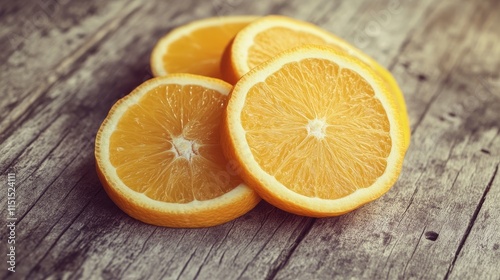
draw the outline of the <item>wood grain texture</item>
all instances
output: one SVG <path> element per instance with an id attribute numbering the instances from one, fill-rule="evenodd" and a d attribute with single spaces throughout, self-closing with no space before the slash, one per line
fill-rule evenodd
<path id="1" fill-rule="evenodd" d="M 93 1 L 87 2 L 63 0 L 65 1 L 30 1 L 18 9 L 2 18 L 6 26 L 10 26 L 1 37 L 0 49 L 9 50 L 0 54 L 0 77 L 2 81 L 1 89 L 3 97 L 0 106 L 0 131 L 2 138 L 13 130 L 17 124 L 33 110 L 36 104 L 41 103 L 53 84 L 63 75 L 67 74 L 76 68 L 79 61 L 83 56 L 87 56 L 93 51 L 92 47 L 120 25 L 120 21 L 137 8 L 139 4 L 126 2 L 118 3 Z"/>
<path id="2" fill-rule="evenodd" d="M 462 2 L 445 2 L 433 8 L 433 13 L 427 15 L 421 26 L 402 51 L 395 68 L 396 77 L 402 80 L 404 92 L 409 95 L 408 101 L 413 130 L 412 143 L 406 159 L 404 170 L 395 188 L 378 201 L 341 218 L 342 223 L 335 219 L 318 221 L 298 247 L 277 278 L 288 279 L 301 272 L 306 274 L 305 278 L 321 278 L 327 275 L 335 275 L 341 278 L 355 277 L 375 279 L 384 278 L 445 278 L 453 268 L 455 257 L 471 225 L 475 223 L 475 214 L 499 162 L 498 158 L 481 152 L 498 134 L 500 112 L 498 95 L 479 90 L 482 81 L 470 71 L 472 61 L 464 62 L 465 55 L 475 46 L 484 52 L 484 47 L 499 39 L 492 34 L 486 35 L 476 31 L 497 20 L 498 15 L 483 16 L 487 10 L 495 10 L 497 4 L 492 1 L 489 5 L 464 7 Z M 475 66 L 482 68 L 482 78 L 490 77 L 496 73 L 487 69 L 499 69 L 497 61 L 485 59 Z M 495 269 L 480 265 L 481 269 L 490 277 L 497 274 Z M 440 40 L 448 43 L 442 45 L 426 44 Z M 472 25 L 463 18 L 472 19 L 481 26 Z M 433 233 L 439 233 L 435 241 L 429 240 Z M 317 256 L 317 258 L 304 258 L 304 256 Z M 450 31 L 450 25 L 456 29 Z M 356 225 L 365 228 L 360 230 Z M 495 261 L 492 255 L 490 261 Z"/>
<path id="3" fill-rule="evenodd" d="M 500 269 L 498 265 L 500 258 L 500 227 L 499 219 L 500 215 L 500 177 L 499 173 L 500 149 L 500 83 L 499 75 L 500 60 L 492 60 L 487 57 L 500 57 L 500 48 L 490 48 L 494 42 L 499 42 L 500 35 L 495 29 L 500 23 L 500 13 L 496 12 L 496 16 L 488 18 L 483 26 L 477 43 L 467 54 L 459 67 L 459 73 L 455 79 L 460 80 L 468 76 L 475 80 L 472 87 L 468 87 L 468 94 L 462 104 L 472 104 L 466 107 L 460 107 L 457 111 L 459 119 L 465 113 L 469 113 L 476 118 L 469 118 L 465 124 L 472 132 L 470 138 L 475 141 L 479 137 L 483 138 L 481 145 L 476 146 L 480 151 L 481 156 L 480 160 L 485 162 L 490 174 L 487 184 L 483 191 L 482 197 L 477 206 L 471 223 L 461 243 L 462 247 L 456 252 L 454 264 L 449 270 L 448 276 L 453 279 L 479 278 L 484 279 L 500 278 Z M 474 182 L 470 187 L 477 187 L 478 183 Z M 468 164 L 475 164 L 471 160 Z"/>
<path id="4" fill-rule="evenodd" d="M 314 1 L 307 4 L 301 1 L 254 2 L 237 0 L 154 2 L 129 1 L 125 2 L 55 0 L 0 3 L 0 48 L 5 51 L 0 54 L 0 93 L 0 169 L 3 182 L 8 171 L 17 173 L 17 262 L 15 275 L 4 270 L 0 274 L 5 279 L 252 279 L 283 279 L 382 278 L 465 279 L 469 278 L 498 279 L 500 211 L 498 204 L 500 189 L 498 170 L 500 162 L 500 87 L 499 78 L 500 36 L 496 29 L 500 22 L 500 2 L 493 0 L 480 2 L 442 1 Z M 247 215 L 218 227 L 203 229 L 168 229 L 143 224 L 127 216 L 112 203 L 102 189 L 95 173 L 93 150 L 95 133 L 113 103 L 149 77 L 149 54 L 156 40 L 175 26 L 203 17 L 234 14 L 282 14 L 313 22 L 347 39 L 390 68 L 400 83 L 407 100 L 413 133 L 403 172 L 395 188 L 378 200 L 340 218 L 314 219 L 288 214 L 263 202 Z M 0 197 L 0 216 L 6 218 L 6 196 Z M 0 230 L 2 241 L 8 230 L 3 226 Z"/>

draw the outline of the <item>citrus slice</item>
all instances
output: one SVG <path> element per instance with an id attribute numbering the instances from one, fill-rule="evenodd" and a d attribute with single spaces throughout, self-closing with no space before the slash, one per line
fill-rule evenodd
<path id="1" fill-rule="evenodd" d="M 155 76 L 163 76 L 169 73 L 188 73 L 202 75 L 217 78 L 221 78 L 220 69 L 220 60 L 225 47 L 228 43 L 237 33 L 240 30 L 258 17 L 252 16 L 228 16 L 226 17 L 215 17 L 194 21 L 188 24 L 178 27 L 159 40 L 153 50 L 151 57 L 151 67 L 152 71 Z"/>
<path id="2" fill-rule="evenodd" d="M 257 191 L 261 197 L 277 207 L 296 214 L 316 217 L 333 216 L 346 213 L 379 197 L 390 189 L 400 174 L 405 153 L 402 122 L 398 113 L 395 101 L 389 97 L 387 84 L 369 67 L 359 60 L 342 52 L 329 47 L 307 45 L 283 52 L 278 56 L 257 66 L 241 78 L 232 90 L 224 118 L 221 138 L 226 156 L 239 164 L 238 171 L 246 183 Z"/>
<path id="3" fill-rule="evenodd" d="M 226 48 L 221 63 L 221 70 L 224 80 L 233 84 L 251 69 L 271 58 L 283 51 L 306 44 L 313 44 L 328 45 L 336 49 L 346 52 L 350 55 L 354 56 L 374 69 L 384 80 L 388 84 L 390 93 L 397 102 L 398 107 L 398 111 L 403 122 L 405 139 L 405 147 L 408 148 L 411 134 L 409 126 L 409 122 L 405 100 L 397 83 L 388 70 L 387 70 L 371 57 L 342 39 L 319 27 L 310 23 L 286 17 L 273 15 L 264 17 L 254 21 L 242 29 L 235 37 Z"/>
<path id="4" fill-rule="evenodd" d="M 115 104 L 102 124 L 96 136 L 95 153 L 98 174 L 105 190 L 113 201 L 125 212 L 138 220 L 155 225 L 174 227 L 201 227 L 217 225 L 231 220 L 244 214 L 254 207 L 260 200 L 257 194 L 243 183 L 240 178 L 231 172 L 221 150 L 219 129 L 223 111 L 231 86 L 221 80 L 189 74 L 172 74 L 168 76 L 156 78 L 145 82 Z"/>

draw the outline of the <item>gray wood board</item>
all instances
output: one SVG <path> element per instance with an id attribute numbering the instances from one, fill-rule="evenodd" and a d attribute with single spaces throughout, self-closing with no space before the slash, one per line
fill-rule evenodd
<path id="1" fill-rule="evenodd" d="M 307 5 L 300 1 L 249 2 L 239 1 L 117 2 L 69 1 L 43 2 L 1 5 L 1 53 L 0 148 L 0 173 L 15 172 L 17 176 L 17 274 L 2 273 L 3 277 L 38 279 L 47 277 L 80 279 L 103 278 L 259 279 L 362 278 L 470 278 L 479 274 L 485 279 L 498 279 L 499 239 L 498 203 L 500 188 L 498 183 L 500 111 L 499 77 L 500 37 L 495 28 L 500 22 L 498 1 L 469 2 L 447 1 L 436 3 L 429 1 L 315 1 Z M 96 131 L 113 103 L 149 77 L 149 54 L 157 39 L 174 27 L 198 18 L 230 14 L 282 14 L 313 22 L 352 42 L 390 68 L 401 85 L 407 101 L 413 132 L 412 141 L 400 179 L 391 191 L 380 199 L 353 212 L 337 218 L 315 219 L 288 214 L 263 202 L 247 215 L 218 227 L 203 229 L 169 229 L 143 224 L 127 216 L 113 204 L 102 189 L 94 170 L 93 142 Z M 6 196 L 0 196 L 1 216 L 6 217 Z M 40 16 L 37 20 L 19 20 L 36 14 Z M 44 23 L 40 10 L 49 15 Z M 1 236 L 7 236 L 6 227 L 0 230 Z"/>

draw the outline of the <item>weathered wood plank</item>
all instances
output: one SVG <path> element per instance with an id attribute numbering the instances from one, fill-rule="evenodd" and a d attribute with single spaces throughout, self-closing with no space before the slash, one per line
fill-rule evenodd
<path id="1" fill-rule="evenodd" d="M 121 29 L 101 43 L 96 44 L 96 55 L 90 54 L 81 59 L 77 69 L 71 70 L 71 74 L 54 83 L 48 91 L 43 102 L 39 101 L 31 116 L 10 134 L 2 148 L 6 152 L 21 137 L 32 137 L 20 145 L 22 153 L 5 169 L 16 171 L 19 181 L 18 197 L 21 201 L 18 210 L 21 217 L 18 228 L 18 242 L 22 245 L 18 252 L 19 263 L 17 275 L 27 275 L 31 278 L 40 278 L 51 274 L 62 275 L 69 271 L 86 278 L 91 273 L 99 275 L 120 275 L 125 272 L 127 265 L 140 265 L 134 269 L 142 274 L 148 270 L 147 263 L 133 263 L 135 258 L 112 258 L 111 255 L 126 255 L 136 243 L 143 243 L 142 236 L 151 234 L 151 227 L 130 219 L 115 207 L 102 191 L 94 171 L 92 140 L 100 122 L 104 117 L 111 104 L 149 76 L 148 57 L 155 40 L 173 26 L 199 17 L 210 16 L 212 5 L 206 2 L 204 9 L 194 14 L 186 13 L 192 9 L 192 3 L 187 2 L 174 8 L 166 4 L 162 6 L 151 3 L 131 16 Z M 269 206 L 261 207 L 254 223 L 244 222 L 246 226 L 237 226 L 236 237 L 231 238 L 235 244 L 250 226 L 255 232 L 256 237 L 246 236 L 252 245 L 261 244 L 263 248 L 250 246 L 246 250 L 255 254 L 266 250 L 266 244 L 276 232 L 281 236 L 291 235 L 290 240 L 292 244 L 307 219 L 285 214 Z M 216 252 L 228 256 L 238 252 L 223 242 L 219 250 L 209 250 L 222 229 L 210 229 L 203 231 L 193 231 L 195 239 L 188 239 L 182 246 L 192 246 L 194 240 L 202 240 L 205 233 L 212 236 L 206 243 L 198 244 L 197 256 L 202 260 Z M 171 270 L 157 270 L 155 274 L 174 273 L 190 275 L 196 272 L 197 268 L 183 269 L 182 259 L 190 256 L 174 250 Z M 272 10 L 272 6 L 249 5 L 239 7 L 240 12 L 251 10 L 260 13 Z M 162 229 L 150 239 L 157 240 L 166 234 L 172 238 L 178 237 L 179 230 Z M 274 217 L 269 211 L 278 213 L 286 223 L 281 227 L 265 217 Z M 269 246 L 281 253 L 289 243 L 284 239 Z M 170 18 L 170 22 L 144 21 L 146 16 Z M 74 264 L 63 260 L 69 252 L 73 255 Z M 111 256 L 103 259 L 98 257 L 104 248 Z M 264 228 L 273 227 L 274 231 L 259 232 L 261 222 Z M 149 256 L 151 263 L 159 257 L 156 253 Z M 123 227 L 117 228 L 115 220 L 123 222 Z M 175 243 L 166 242 L 165 249 L 171 248 Z M 102 204 L 111 209 L 102 213 Z M 170 250 L 160 250 L 168 258 Z M 103 241 L 111 247 L 107 248 L 100 247 Z M 200 268 L 205 263 L 192 263 Z M 242 263 L 239 267 L 243 270 L 247 263 Z M 98 243 L 91 243 L 94 238 L 99 239 Z M 29 135 L 30 130 L 35 130 L 35 135 Z M 155 241 L 150 246 L 158 248 Z M 242 249 L 245 243 L 237 243 Z M 73 245 L 74 251 L 66 250 Z M 278 259 L 281 254 L 272 254 Z M 226 228 L 228 238 L 232 236 Z M 69 245 L 60 248 L 60 244 Z M 130 30 L 137 30 L 132 35 Z M 131 51 L 137 55 L 130 56 Z M 145 34 L 144 29 L 151 31 Z M 95 220 L 101 216 L 103 220 Z M 228 269 L 227 273 L 235 273 Z M 105 234 L 108 230 L 111 236 Z M 180 266 L 180 270 L 173 269 Z"/>
<path id="2" fill-rule="evenodd" d="M 0 169 L 3 174 L 9 169 L 21 170 L 20 178 L 28 178 L 29 174 L 36 168 L 46 153 L 50 151 L 39 136 L 46 131 L 58 117 L 60 109 L 56 106 L 46 106 L 57 96 L 66 94 L 57 91 L 52 92 L 51 87 L 60 76 L 68 73 L 87 52 L 91 48 L 111 31 L 117 28 L 118 22 L 137 6 L 132 5 L 124 9 L 118 4 L 99 5 L 99 10 L 87 15 L 87 7 L 95 7 L 93 2 L 86 3 L 90 6 L 68 3 L 61 1 L 54 3 L 47 1 L 36 5 L 27 10 L 19 10 L 14 14 L 8 14 L 6 18 L 30 18 L 30 12 L 37 14 L 42 13 L 52 20 L 44 25 L 35 24 L 29 20 L 12 32 L 23 32 L 23 40 L 19 45 L 11 44 L 5 48 L 15 48 L 14 53 L 0 67 L 1 82 L 0 91 L 5 95 L 0 101 L 0 138 L 2 142 L 0 149 Z M 0 41 L 7 44 L 8 39 Z M 13 59 L 20 62 L 12 64 Z M 19 164 L 14 166 L 14 160 Z M 2 207 L 2 214 L 6 210 Z"/>
<path id="3" fill-rule="evenodd" d="M 464 245 L 454 264 L 449 271 L 450 279 L 469 279 L 473 278 L 484 279 L 491 279 L 498 278 L 500 274 L 498 266 L 498 261 L 500 258 L 500 240 L 499 236 L 500 226 L 497 218 L 500 214 L 500 209 L 498 202 L 500 199 L 500 182 L 498 174 L 498 165 L 497 165 L 484 196 L 484 201 L 481 201 L 482 205 L 481 212 L 479 212 L 471 231 L 468 235 Z M 496 140 L 496 148 L 500 148 L 500 141 Z"/>
<path id="4" fill-rule="evenodd" d="M 403 1 L 394 0 L 392 1 L 373 1 L 363 2 L 363 6 L 356 10 L 356 13 L 340 20 L 336 17 L 328 17 L 325 24 L 333 33 L 338 34 L 366 53 L 370 55 L 386 67 L 392 66 L 392 60 L 396 58 L 400 51 L 400 48 L 405 46 L 407 40 L 412 37 L 414 30 L 419 28 L 422 17 L 426 15 L 428 10 L 432 10 L 435 5 L 429 5 L 427 1 L 420 3 L 422 1 Z M 347 29 L 346 26 L 353 26 Z"/>
<path id="5" fill-rule="evenodd" d="M 49 275 L 62 276 L 76 271 L 75 277 L 87 277 L 92 274 L 117 277 L 144 273 L 150 269 L 147 265 L 164 264 L 158 260 L 171 259 L 164 269 L 152 270 L 151 277 L 170 276 L 193 277 L 197 274 L 211 276 L 252 278 L 265 275 L 273 275 L 309 228 L 312 220 L 287 214 L 264 203 L 250 214 L 234 222 L 217 228 L 193 231 L 168 229 L 157 229 L 137 222 L 127 217 L 113 205 L 101 190 L 93 169 L 91 146 L 91 140 L 99 124 L 112 102 L 129 91 L 149 74 L 148 65 L 148 54 L 156 39 L 173 26 L 197 17 L 209 16 L 216 8 L 218 13 L 283 13 L 306 19 L 319 16 L 315 10 L 323 4 L 307 9 L 295 2 L 289 5 L 282 2 L 273 7 L 251 4 L 232 6 L 211 6 L 207 4 L 190 15 L 184 12 L 191 9 L 190 2 L 175 8 L 149 5 L 137 11 L 112 35 L 103 39 L 103 43 L 97 42 L 95 55 L 84 56 L 79 65 L 60 81 L 56 81 L 47 92 L 46 100 L 40 101 L 29 117 L 7 139 L 4 151 L 12 147 L 13 143 L 24 137 L 31 137 L 18 146 L 21 153 L 8 168 L 17 171 L 21 187 L 18 195 L 23 201 L 19 208 L 22 218 L 19 224 L 19 241 L 23 249 L 19 254 L 19 275 L 30 275 L 30 279 Z M 335 6 L 335 13 L 324 11 L 322 17 L 348 14 L 355 15 L 357 11 L 348 5 Z M 168 23 L 143 20 L 146 15 L 158 18 L 162 16 L 172 20 Z M 136 35 L 131 33 L 139 24 L 141 28 Z M 222 242 L 216 237 L 228 235 Z M 150 30 L 149 36 L 143 30 Z M 293 10 L 301 8 L 300 13 Z"/>
<path id="6" fill-rule="evenodd" d="M 75 217 L 90 200 L 88 196 L 80 195 L 81 204 L 65 201 L 70 204 L 59 203 L 62 194 L 68 196 L 73 187 L 85 172 L 91 178 L 96 178 L 93 166 L 93 139 L 99 125 L 113 102 L 118 98 L 131 91 L 149 72 L 145 69 L 123 69 L 120 76 L 115 76 L 116 80 L 108 81 L 107 76 L 125 63 L 133 65 L 142 58 L 145 63 L 144 55 L 153 43 L 152 36 L 147 36 L 148 42 L 142 53 L 128 61 L 122 57 L 128 57 L 128 50 L 122 47 L 120 54 L 116 54 L 115 42 L 109 41 L 103 56 L 114 55 L 114 64 L 110 64 L 99 56 L 93 56 L 91 52 L 85 55 L 86 60 L 80 60 L 78 67 L 94 65 L 91 71 L 78 71 L 67 80 L 64 87 L 58 87 L 59 81 L 46 93 L 44 100 L 38 101 L 32 114 L 19 128 L 9 135 L 1 149 L 3 155 L 14 157 L 12 164 L 4 167 L 17 173 L 18 181 L 18 203 L 17 214 L 19 218 L 18 241 L 22 245 L 18 257 L 25 260 L 25 265 L 21 264 L 18 275 L 26 275 L 51 246 L 57 241 L 56 237 L 67 229 L 65 222 L 72 220 L 62 219 L 64 215 L 68 218 Z M 126 38 L 125 42 L 132 46 L 136 37 L 127 36 L 128 30 L 124 29 L 121 33 L 114 35 Z M 162 13 L 167 16 L 188 10 L 188 2 L 183 6 L 178 4 L 178 9 Z M 22 154 L 16 158 L 12 147 L 18 147 Z M 92 75 L 100 72 L 102 79 L 95 79 Z M 2 207 L 2 216 L 6 216 L 6 207 Z M 6 205 L 6 198 L 1 196 L 2 205 Z M 78 157 L 81 153 L 85 154 L 85 161 Z M 93 186 L 100 189 L 100 183 Z M 60 221 L 55 228 L 54 221 Z M 152 4 L 146 12 L 152 10 Z M 35 228 L 36 235 L 31 236 Z M 2 236 L 6 229 L 1 229 Z M 2 169 L 5 162 L 2 158 Z M 135 80 L 128 79 L 131 75 Z M 25 137 L 30 140 L 22 141 Z M 65 206 L 58 207 L 58 203 Z"/>
<path id="7" fill-rule="evenodd" d="M 108 201 L 94 201 L 77 220 L 79 224 L 84 225 L 84 229 L 91 228 L 102 230 L 102 234 L 97 233 L 77 236 L 73 233 L 64 234 L 69 236 L 61 238 L 40 264 L 45 266 L 37 270 L 35 275 L 62 275 L 70 271 L 75 278 L 88 278 L 92 275 L 108 276 L 112 278 L 138 278 L 160 279 L 169 278 L 194 279 L 197 275 L 203 278 L 232 279 L 245 272 L 252 258 L 266 258 L 262 254 L 268 252 L 270 265 L 275 262 L 276 252 L 286 252 L 288 239 L 294 240 L 300 232 L 296 232 L 303 226 L 303 218 L 284 213 L 266 204 L 262 205 L 243 217 L 216 228 L 191 230 L 179 229 L 163 229 L 141 224 L 127 217 L 113 206 L 113 210 L 100 213 L 98 203 L 112 204 Z M 72 256 L 67 263 L 63 256 Z M 281 242 L 273 241 L 278 237 Z M 108 200 L 105 196 L 98 197 Z"/>
<path id="8" fill-rule="evenodd" d="M 327 278 L 334 275 L 340 278 L 427 278 L 432 279 L 445 277 L 465 234 L 469 226 L 474 223 L 473 217 L 498 163 L 498 159 L 484 154 L 481 149 L 489 144 L 498 133 L 500 116 L 499 99 L 494 95 L 484 94 L 478 99 L 476 78 L 467 64 L 459 65 L 473 45 L 484 46 L 491 44 L 479 35 L 481 28 L 498 17 L 496 1 L 484 2 L 479 5 L 447 1 L 440 3 L 419 27 L 414 36 L 406 42 L 395 68 L 395 73 L 403 81 L 403 90 L 407 95 L 414 133 L 401 178 L 394 188 L 381 199 L 354 212 L 339 218 L 318 220 L 283 268 L 277 275 L 277 279 L 291 279 L 300 273 L 305 278 Z M 485 74 L 493 75 L 498 72 L 498 65 L 486 59 L 476 66 Z M 487 277 L 493 277 L 494 269 L 476 263 Z"/>
<path id="9" fill-rule="evenodd" d="M 2 25 L 7 25 L 0 39 L 0 48 L 2 52 L 0 56 L 0 73 L 2 98 L 0 102 L 0 139 L 4 139 L 20 122 L 23 116 L 29 116 L 29 112 L 34 110 L 33 106 L 43 97 L 58 78 L 62 75 L 68 74 L 83 55 L 87 54 L 96 43 L 101 40 L 120 25 L 120 21 L 139 7 L 138 1 L 116 2 L 91 1 L 87 2 L 64 0 L 50 0 L 46 1 L 30 1 L 18 8 L 14 5 L 2 18 Z"/>
<path id="10" fill-rule="evenodd" d="M 18 181 L 19 220 L 18 229 L 18 272 L 14 275 L 1 274 L 15 279 L 26 276 L 30 279 L 57 278 L 87 279 L 98 278 L 149 278 L 216 279 L 295 278 L 309 275 L 327 279 L 333 274 L 346 277 L 425 276 L 423 272 L 435 272 L 439 276 L 451 270 L 451 276 L 470 275 L 458 268 L 474 257 L 478 235 L 495 233 L 496 226 L 474 227 L 474 210 L 478 211 L 478 221 L 487 221 L 486 209 L 498 213 L 493 203 L 498 179 L 492 183 L 489 193 L 485 191 L 498 165 L 498 106 L 484 110 L 486 104 L 498 104 L 497 98 L 486 94 L 477 100 L 470 95 L 478 86 L 469 75 L 476 58 L 466 63 L 462 55 L 478 41 L 477 56 L 484 51 L 486 36 L 475 35 L 485 25 L 491 33 L 494 1 L 478 3 L 444 3 L 431 13 L 435 5 L 429 1 L 340 2 L 318 1 L 306 5 L 300 1 L 286 1 L 253 3 L 241 1 L 194 1 L 147 3 L 127 8 L 115 3 L 112 9 L 97 7 L 96 16 L 82 22 L 101 21 L 105 30 L 77 42 L 63 59 L 39 68 L 37 75 L 46 81 L 44 89 L 30 98 L 25 88 L 13 87 L 12 92 L 28 103 L 28 107 L 11 106 L 22 116 L 5 121 L 8 128 L 1 136 L 0 157 L 2 175 L 8 170 L 17 172 Z M 402 178 L 393 190 L 380 200 L 342 217 L 316 220 L 288 214 L 264 203 L 242 218 L 218 227 L 194 230 L 159 228 L 143 224 L 128 217 L 111 202 L 102 189 L 94 171 L 93 140 L 96 130 L 113 102 L 149 77 L 148 55 L 156 39 L 175 26 L 206 15 L 280 13 L 315 22 L 353 42 L 387 65 L 396 60 L 395 72 L 409 101 L 413 129 L 417 128 Z M 476 67 L 480 73 L 487 75 L 498 72 L 498 67 L 484 57 Z M 390 18 L 377 20 L 377 11 L 390 10 Z M 379 33 L 367 28 L 374 20 L 382 27 Z M 359 30 L 370 38 L 366 47 L 359 37 Z M 2 195 L 0 215 L 5 216 L 5 199 Z M 455 254 L 459 254 L 452 270 L 447 269 Z M 431 230 L 440 233 L 434 243 L 425 237 L 432 239 Z M 467 228 L 472 229 L 468 239 L 461 241 Z M 48 79 L 47 70 L 61 69 Z M 102 9 L 111 9 L 115 14 L 103 15 Z M 69 20 L 68 30 L 80 28 Z M 494 261 L 497 253 L 490 253 L 487 260 Z M 433 69 L 437 57 L 440 69 Z M 54 51 L 45 48 L 37 54 Z M 488 246 L 494 246 L 497 239 L 492 239 Z M 67 38 L 56 34 L 51 39 Z M 484 207 L 477 209 L 484 197 Z M 0 232 L 3 237 L 7 231 L 4 227 Z"/>
<path id="11" fill-rule="evenodd" d="M 499 162 L 500 154 L 500 117 L 498 113 L 500 109 L 500 78 L 498 74 L 500 70 L 500 60 L 490 60 L 490 57 L 500 57 L 500 49 L 491 47 L 500 41 L 500 35 L 496 29 L 500 22 L 499 12 L 497 16 L 489 20 L 481 30 L 481 37 L 478 44 L 474 46 L 464 59 L 460 68 L 469 70 L 460 75 L 471 75 L 476 78 L 475 88 L 471 88 L 470 95 L 466 103 L 479 103 L 475 113 L 478 117 L 474 122 L 469 122 L 468 126 L 473 129 L 480 126 L 488 126 L 488 139 L 483 146 L 479 147 L 483 156 L 491 161 L 496 162 L 496 166 L 489 179 L 488 184 L 484 190 L 482 198 L 476 209 L 474 220 L 470 225 L 469 231 L 465 234 L 460 247 L 455 254 L 456 259 L 448 271 L 449 279 L 466 279 L 470 278 L 487 279 L 500 278 L 500 272 L 498 265 L 500 258 L 500 225 L 499 221 L 500 209 L 498 202 L 500 198 Z M 491 99 L 493 95 L 493 102 L 486 103 L 482 101 Z M 494 122 L 487 122 L 491 117 Z"/>

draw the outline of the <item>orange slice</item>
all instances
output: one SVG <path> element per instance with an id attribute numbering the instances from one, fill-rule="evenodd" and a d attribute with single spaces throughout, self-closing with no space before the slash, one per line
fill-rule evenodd
<path id="1" fill-rule="evenodd" d="M 398 107 L 398 111 L 403 122 L 405 139 L 405 147 L 408 148 L 411 135 L 406 105 L 403 95 L 397 83 L 388 70 L 387 70 L 372 58 L 342 39 L 310 23 L 282 16 L 267 16 L 254 21 L 244 28 L 237 34 L 232 42 L 227 46 L 221 62 L 221 70 L 224 80 L 233 84 L 251 69 L 271 58 L 288 49 L 306 44 L 317 44 L 326 45 L 345 52 L 359 59 L 368 65 L 380 75 L 388 85 L 390 93 L 397 102 Z"/>
<path id="2" fill-rule="evenodd" d="M 188 73 L 202 75 L 217 78 L 221 78 L 220 69 L 220 60 L 225 47 L 236 34 L 240 30 L 258 17 L 252 16 L 228 16 L 226 17 L 216 17 L 199 20 L 179 27 L 173 30 L 165 36 L 161 38 L 154 48 L 151 57 L 151 67 L 152 71 L 155 76 L 162 76 L 172 73 Z"/>
<path id="3" fill-rule="evenodd" d="M 341 215 L 379 197 L 390 189 L 400 174 L 405 152 L 403 126 L 395 101 L 389 97 L 387 84 L 369 67 L 359 60 L 342 52 L 329 47 L 309 45 L 282 52 L 279 56 L 257 66 L 241 78 L 232 90 L 223 123 L 222 141 L 225 155 L 239 164 L 239 173 L 247 184 L 255 189 L 261 197 L 277 207 L 296 214 L 318 217 Z"/>
<path id="4" fill-rule="evenodd" d="M 172 74 L 168 76 L 152 79 L 145 82 L 115 104 L 102 124 L 96 136 L 95 153 L 98 175 L 108 195 L 124 212 L 137 219 L 154 225 L 174 227 L 201 227 L 217 225 L 229 221 L 246 213 L 256 205 L 260 199 L 256 193 L 248 187 L 230 170 L 221 150 L 219 129 L 223 111 L 231 86 L 221 80 L 189 74 Z"/>

